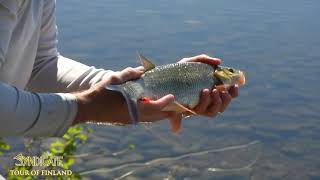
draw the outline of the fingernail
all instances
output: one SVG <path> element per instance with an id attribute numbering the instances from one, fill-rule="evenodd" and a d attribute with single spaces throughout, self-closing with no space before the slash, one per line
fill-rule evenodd
<path id="1" fill-rule="evenodd" d="M 205 89 L 204 88 L 203 93 L 209 93 L 209 89 Z"/>
<path id="2" fill-rule="evenodd" d="M 174 95 L 170 94 L 166 95 L 170 98 L 174 98 Z"/>
<path id="3" fill-rule="evenodd" d="M 136 68 L 137 70 L 142 71 L 144 72 L 145 70 L 146 69 L 142 66 L 140 66 Z"/>

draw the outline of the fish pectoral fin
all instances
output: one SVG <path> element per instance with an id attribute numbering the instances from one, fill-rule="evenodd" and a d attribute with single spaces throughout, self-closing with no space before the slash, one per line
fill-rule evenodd
<path id="1" fill-rule="evenodd" d="M 179 113 L 188 112 L 194 115 L 196 114 L 195 112 L 179 103 L 175 101 L 174 102 L 168 105 L 161 110 L 164 111 L 173 111 Z"/>
<path id="2" fill-rule="evenodd" d="M 181 129 L 181 120 L 180 115 L 177 116 L 169 119 L 171 130 L 173 133 L 178 133 Z"/>
<path id="3" fill-rule="evenodd" d="M 148 71 L 155 68 L 155 64 L 153 63 L 151 63 L 153 62 L 142 55 L 143 54 L 137 53 L 139 58 L 140 62 L 145 69 L 147 71 Z"/>

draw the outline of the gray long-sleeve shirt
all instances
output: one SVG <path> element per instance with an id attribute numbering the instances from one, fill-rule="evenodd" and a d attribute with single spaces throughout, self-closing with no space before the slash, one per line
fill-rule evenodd
<path id="1" fill-rule="evenodd" d="M 11 136 L 59 136 L 63 134 L 71 124 L 77 113 L 77 106 L 74 95 L 67 93 L 77 90 L 86 89 L 102 79 L 108 71 L 87 66 L 64 57 L 59 54 L 57 50 L 57 30 L 55 16 L 55 0 L 0 0 L 0 137 Z"/>

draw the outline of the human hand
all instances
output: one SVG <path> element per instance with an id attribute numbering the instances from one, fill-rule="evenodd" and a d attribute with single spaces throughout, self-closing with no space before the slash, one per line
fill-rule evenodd
<path id="1" fill-rule="evenodd" d="M 115 91 L 107 90 L 105 87 L 110 84 L 114 85 L 123 83 L 129 80 L 136 79 L 140 77 L 144 72 L 144 67 L 138 67 L 136 68 L 127 68 L 121 71 L 108 73 L 101 82 L 98 83 L 93 87 L 88 90 L 78 93 L 74 93 L 77 99 L 78 105 L 78 112 L 74 124 L 79 123 L 91 121 L 95 122 L 106 123 L 123 124 L 127 124 L 131 123 L 128 111 L 127 105 L 124 98 L 121 93 Z M 168 95 L 156 100 L 148 100 L 148 102 L 139 100 L 137 102 L 137 109 L 140 122 L 152 122 L 157 121 L 163 119 L 175 117 L 177 115 L 174 113 L 161 111 L 163 108 L 174 101 L 173 95 Z"/>
<path id="2" fill-rule="evenodd" d="M 229 91 L 223 91 L 219 92 L 217 89 L 213 89 L 210 93 L 210 89 L 205 89 L 201 91 L 199 104 L 193 109 L 192 110 L 197 114 L 209 117 L 214 117 L 219 113 L 223 112 L 227 107 L 230 103 L 232 99 L 238 96 L 238 86 L 237 85 L 230 87 Z M 221 59 L 208 56 L 204 54 L 203 55 L 193 56 L 195 57 L 183 58 L 183 59 L 179 61 L 179 63 L 196 62 L 200 62 L 215 66 L 220 64 L 221 63 Z M 170 122 L 173 131 L 179 131 L 181 124 L 182 115 L 180 114 L 181 115 L 176 115 L 175 118 L 171 118 Z M 187 113 L 183 115 L 187 115 L 191 114 Z"/>

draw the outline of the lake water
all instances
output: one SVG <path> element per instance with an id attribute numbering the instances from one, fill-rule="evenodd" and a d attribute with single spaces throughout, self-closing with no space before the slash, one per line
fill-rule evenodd
<path id="1" fill-rule="evenodd" d="M 145 178 L 166 179 L 320 179 L 320 151 L 319 98 L 318 94 L 320 87 L 318 80 L 320 64 L 320 27 L 319 18 L 320 2 L 315 0 L 251 1 L 222 0 L 212 1 L 177 0 L 145 1 L 112 0 L 108 1 L 97 0 L 79 2 L 74 0 L 66 2 L 58 2 L 57 7 L 58 22 L 60 33 L 60 52 L 66 56 L 97 67 L 115 70 L 119 70 L 128 66 L 137 66 L 136 51 L 142 52 L 159 64 L 171 63 L 185 57 L 203 53 L 222 58 L 224 64 L 245 70 L 248 84 L 240 90 L 240 96 L 232 102 L 228 109 L 214 120 L 203 117 L 195 117 L 184 121 L 182 133 L 176 134 L 169 133 L 167 121 L 146 126 L 130 127 L 120 127 L 88 125 L 96 129 L 83 151 L 93 151 L 97 149 L 106 152 L 89 158 L 79 160 L 78 170 L 94 170 L 84 176 L 88 178 L 108 178 L 141 179 Z M 123 164 L 138 162 L 142 163 L 165 157 L 176 157 L 192 152 L 198 152 L 249 143 L 254 141 L 259 143 L 243 148 L 202 154 L 175 160 L 169 160 L 148 165 L 132 166 L 110 171 L 106 168 L 113 168 Z M 116 156 L 111 154 L 127 148 L 128 144 L 135 144 L 135 149 Z"/>
<path id="2" fill-rule="evenodd" d="M 168 123 L 164 121 L 150 125 L 120 127 L 97 125 L 87 125 L 96 131 L 90 136 L 87 144 L 81 148 L 81 152 L 100 152 L 87 158 L 78 159 L 73 169 L 83 171 L 84 178 L 93 179 L 254 179 L 320 179 L 320 99 L 318 95 L 320 91 L 319 79 L 320 71 L 320 1 L 316 0 L 256 0 L 252 1 L 248 0 L 179 0 L 173 1 L 165 0 L 153 1 L 141 0 L 137 1 L 123 0 L 100 0 L 82 1 L 70 0 L 57 2 L 57 14 L 59 30 L 59 47 L 62 55 L 90 65 L 107 69 L 120 70 L 128 66 L 138 66 L 136 51 L 142 52 L 159 64 L 173 63 L 182 58 L 204 53 L 224 59 L 223 64 L 245 70 L 247 77 L 247 83 L 239 92 L 239 97 L 232 102 L 228 109 L 213 120 L 205 117 L 192 117 L 184 121 L 182 132 L 173 135 L 169 130 Z M 134 144 L 136 149 L 126 150 L 129 144 Z"/>

